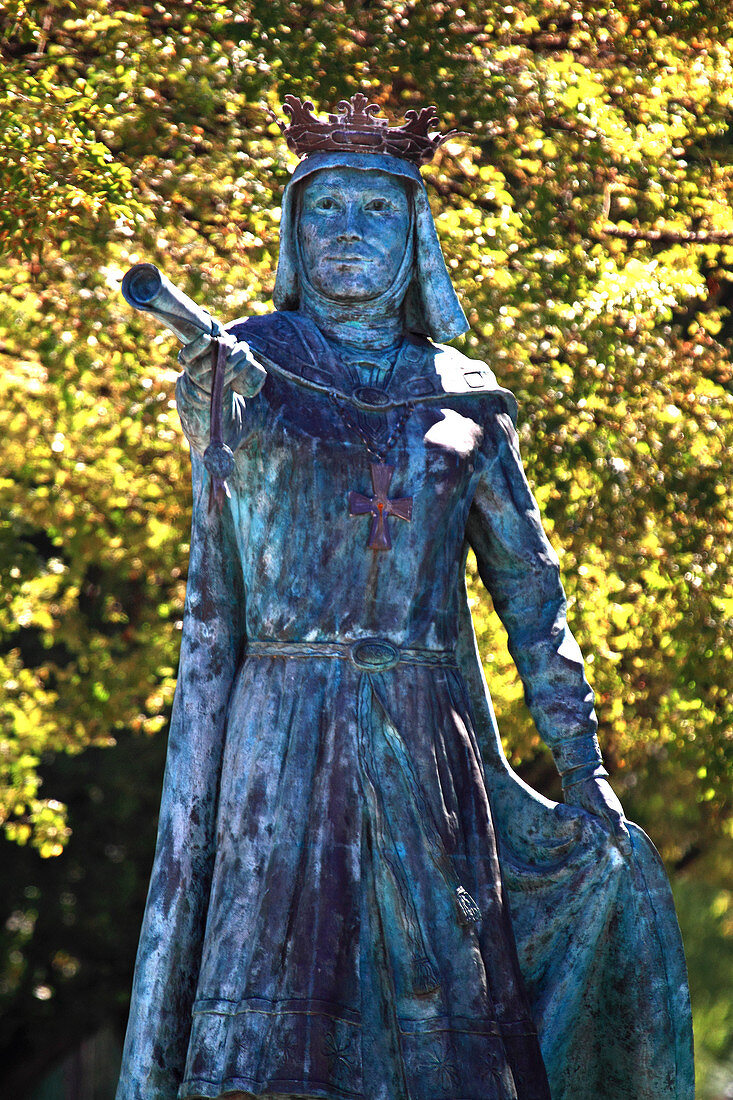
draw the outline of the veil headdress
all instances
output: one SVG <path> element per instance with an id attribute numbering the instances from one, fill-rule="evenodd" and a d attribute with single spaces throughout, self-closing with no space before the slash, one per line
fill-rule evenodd
<path id="1" fill-rule="evenodd" d="M 340 114 L 330 116 L 327 124 L 309 113 L 313 105 L 288 95 L 284 107 L 294 121 L 289 128 L 280 125 L 290 148 L 304 156 L 285 188 L 282 205 L 279 257 L 273 299 L 278 310 L 297 310 L 306 296 L 316 292 L 312 286 L 306 287 L 299 251 L 297 229 L 299 205 L 298 192 L 301 181 L 319 170 L 336 167 L 383 172 L 408 181 L 412 210 L 412 238 L 397 276 L 385 294 L 389 300 L 402 295 L 406 329 L 442 342 L 464 333 L 469 327 L 446 268 L 426 190 L 417 164 L 427 161 L 450 134 L 430 136 L 428 132 L 436 117 L 433 107 L 407 113 L 408 124 L 400 128 L 389 127 L 387 120 L 373 118 L 379 108 L 359 93 L 348 103 L 339 104 Z M 359 306 L 349 305 L 350 317 L 356 320 L 354 309 L 374 310 L 377 300 Z"/>

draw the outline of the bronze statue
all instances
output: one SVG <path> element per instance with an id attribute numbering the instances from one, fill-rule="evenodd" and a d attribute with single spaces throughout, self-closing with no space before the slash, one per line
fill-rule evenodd
<path id="1" fill-rule="evenodd" d="M 286 141 L 302 158 L 284 194 L 274 313 L 222 326 L 199 314 L 199 337 L 184 346 L 177 401 L 193 459 L 194 511 L 186 613 L 155 864 L 141 940 L 118 1100 L 208 1097 L 320 1097 L 362 1100 L 689 1100 L 693 1091 L 689 1007 L 681 946 L 665 874 L 645 834 L 626 821 L 601 763 L 592 694 L 571 632 L 557 563 L 522 468 L 515 429 L 516 401 L 485 366 L 442 344 L 468 328 L 445 268 L 419 168 L 442 142 L 430 108 L 393 127 L 360 95 L 323 120 L 291 95 Z M 556 805 L 527 788 L 507 766 L 477 655 L 463 580 L 469 546 L 506 629 L 534 720 L 562 775 L 565 804 Z M 150 270 L 151 289 L 136 305 L 163 293 Z"/>

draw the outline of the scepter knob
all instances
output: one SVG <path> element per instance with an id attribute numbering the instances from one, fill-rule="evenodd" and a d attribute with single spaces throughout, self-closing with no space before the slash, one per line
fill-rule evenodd
<path id="1" fill-rule="evenodd" d="M 121 290 L 127 302 L 136 308 L 143 309 L 149 305 L 162 290 L 162 280 L 161 273 L 157 267 L 150 263 L 139 263 L 130 268 L 123 279 Z"/>

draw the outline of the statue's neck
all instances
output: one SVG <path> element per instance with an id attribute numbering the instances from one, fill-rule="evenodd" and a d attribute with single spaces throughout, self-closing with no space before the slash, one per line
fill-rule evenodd
<path id="1" fill-rule="evenodd" d="M 316 302 L 307 300 L 301 303 L 301 309 L 313 321 L 329 342 L 353 349 L 375 350 L 391 348 L 401 341 L 404 331 L 404 323 L 401 308 L 378 310 L 371 316 L 361 303 L 358 309 L 353 309 L 348 303 L 338 304 L 334 302 L 325 307 Z"/>

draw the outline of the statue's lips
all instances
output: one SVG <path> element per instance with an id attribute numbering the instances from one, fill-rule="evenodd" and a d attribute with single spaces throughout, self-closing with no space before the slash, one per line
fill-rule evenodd
<path id="1" fill-rule="evenodd" d="M 351 264 L 356 263 L 368 263 L 372 261 L 370 257 L 354 255 L 331 255 L 326 257 L 326 260 L 330 262 Z"/>

